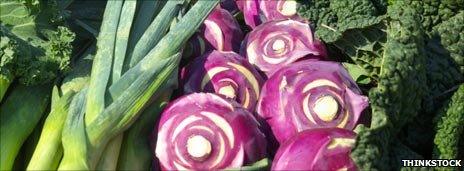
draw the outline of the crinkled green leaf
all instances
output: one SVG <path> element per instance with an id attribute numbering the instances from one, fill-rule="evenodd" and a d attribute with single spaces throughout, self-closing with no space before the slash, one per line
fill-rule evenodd
<path id="1" fill-rule="evenodd" d="M 435 145 L 434 154 L 434 158 L 441 159 L 458 159 L 459 143 L 460 139 L 460 135 L 464 134 L 464 84 L 462 84 L 454 94 L 447 104 L 439 113 L 436 117 L 436 127 L 437 133 L 434 140 Z"/>
<path id="2" fill-rule="evenodd" d="M 421 15 L 421 22 L 423 27 L 427 33 L 431 32 L 433 28 L 443 22 L 448 20 L 457 14 L 464 9 L 464 0 L 408 0 L 407 2 L 411 4 Z"/>
<path id="3" fill-rule="evenodd" d="M 357 65 L 349 63 L 343 63 L 343 65 L 347 70 L 353 79 L 359 84 L 368 84 L 372 81 L 371 80 L 368 76 L 368 73 L 360 67 Z"/>
<path id="4" fill-rule="evenodd" d="M 455 63 L 459 66 L 461 74 L 464 74 L 464 10 L 461 10 L 461 12 L 451 17 L 447 20 L 438 25 L 434 28 L 437 32 L 440 37 L 441 42 L 443 46 L 447 49 Z"/>
<path id="5" fill-rule="evenodd" d="M 390 156 L 392 143 L 393 138 L 405 124 L 413 119 L 418 113 L 423 98 L 427 89 L 426 84 L 426 60 L 423 37 L 424 33 L 421 27 L 416 27 L 419 23 L 419 16 L 416 10 L 406 3 L 397 2 L 388 9 L 388 13 L 390 22 L 387 28 L 387 40 L 384 47 L 380 72 L 378 86 L 371 91 L 369 97 L 371 102 L 372 114 L 371 128 L 361 127 L 359 131 L 358 141 L 351 155 L 361 170 L 387 170 L 392 169 Z"/>
<path id="6" fill-rule="evenodd" d="M 8 58 L 3 59 L 1 64 L 2 68 L 1 74 L 8 73 L 10 78 L 18 78 L 22 84 L 37 84 L 50 81 L 56 77 L 59 73 L 67 70 L 72 47 L 71 44 L 74 38 L 74 34 L 68 29 L 64 27 L 60 27 L 63 23 L 56 5 L 55 1 L 35 0 L 5 0 L 0 3 L 1 12 L 0 17 L 1 34 L 2 40 L 2 54 L 7 54 Z M 3 39 L 8 39 L 8 42 L 3 43 Z"/>
<path id="7" fill-rule="evenodd" d="M 355 1 L 345 0 L 321 0 L 319 1 L 300 1 L 301 5 L 299 9 L 299 14 L 307 19 L 316 25 L 316 35 L 323 40 L 328 43 L 334 42 L 342 36 L 345 31 L 352 29 L 362 28 L 378 24 L 382 21 L 386 6 L 385 0 L 359 0 Z"/>
<path id="8" fill-rule="evenodd" d="M 392 148 L 391 155 L 391 163 L 394 169 L 394 170 L 409 171 L 429 171 L 430 169 L 426 167 L 403 167 L 403 161 L 401 160 L 408 159 L 413 159 L 420 160 L 425 158 L 423 157 L 399 141 L 395 141 L 392 143 L 391 150 Z"/>
<path id="9" fill-rule="evenodd" d="M 464 76 L 460 73 L 459 68 L 451 57 L 449 52 L 440 41 L 440 36 L 436 36 L 427 41 L 426 49 L 427 53 L 427 83 L 429 90 L 425 99 L 424 104 L 424 111 L 428 113 L 434 113 L 440 107 L 444 100 L 451 96 L 450 92 L 455 86 L 464 81 Z"/>
<path id="10" fill-rule="evenodd" d="M 380 70 L 381 57 L 383 52 L 383 45 L 386 39 L 385 26 L 385 15 L 387 4 L 385 0 L 361 0 L 357 1 L 341 0 L 324 0 L 320 1 L 301 1 L 301 6 L 297 12 L 316 26 L 316 35 L 325 42 L 333 45 L 338 48 L 352 59 L 354 63 L 364 69 L 368 76 L 374 79 L 378 79 L 378 74 Z"/>

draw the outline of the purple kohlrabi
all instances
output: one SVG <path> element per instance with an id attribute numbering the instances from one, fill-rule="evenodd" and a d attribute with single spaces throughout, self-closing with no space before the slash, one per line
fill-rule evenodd
<path id="1" fill-rule="evenodd" d="M 218 6 L 213 10 L 205 20 L 203 24 L 200 28 L 198 33 L 193 36 L 190 39 L 186 47 L 186 51 L 184 53 L 184 58 L 188 59 L 197 57 L 209 51 L 214 49 L 220 51 L 230 51 L 239 52 L 241 43 L 244 37 L 243 33 L 240 28 L 240 26 L 230 12 Z"/>
<path id="2" fill-rule="evenodd" d="M 274 21 L 265 23 L 257 27 L 248 34 L 244 43 L 241 52 L 246 54 L 246 56 L 250 63 L 254 65 L 268 76 L 271 76 L 276 71 L 282 67 L 299 60 L 308 58 L 319 59 L 325 59 L 327 55 L 325 47 L 323 43 L 314 37 L 313 32 L 308 23 L 292 20 L 283 20 L 279 21 Z"/>
<path id="3" fill-rule="evenodd" d="M 266 144 L 264 135 L 259 129 L 259 125 L 252 114 L 243 108 L 238 103 L 223 98 L 217 95 L 210 93 L 194 93 L 180 97 L 170 103 L 163 112 L 159 123 L 156 147 L 156 155 L 160 162 L 161 170 L 216 170 L 230 168 L 238 168 L 255 162 L 265 157 L 266 151 Z"/>
<path id="4" fill-rule="evenodd" d="M 219 94 L 227 98 L 237 101 L 245 108 L 252 112 L 254 111 L 260 92 L 261 86 L 265 83 L 263 79 L 256 69 L 244 58 L 233 52 L 227 52 L 213 51 L 196 59 L 182 70 L 181 75 L 181 83 L 184 88 L 184 93 L 199 92 L 210 92 Z"/>
<path id="5" fill-rule="evenodd" d="M 261 24 L 264 21 L 260 14 L 259 4 L 260 0 L 236 0 L 236 3 L 239 9 L 242 11 L 245 22 L 249 27 L 254 28 Z"/>
<path id="6" fill-rule="evenodd" d="M 297 11 L 298 3 L 294 0 L 236 0 L 236 4 L 238 8 L 242 11 L 244 18 L 246 24 L 253 29 L 261 24 L 266 22 L 279 20 L 286 19 L 291 19 L 295 20 L 304 21 L 304 19 L 298 16 Z"/>
<path id="7" fill-rule="evenodd" d="M 337 128 L 321 128 L 317 129 L 306 130 L 297 134 L 280 146 L 274 159 L 271 170 L 343 170 L 350 171 L 358 169 L 350 156 L 351 149 L 355 143 L 356 134 L 349 130 Z"/>
<path id="8" fill-rule="evenodd" d="M 302 18 L 298 16 L 297 11 L 298 3 L 294 0 L 261 0 L 260 3 L 260 9 L 266 20 L 267 21 L 272 21 L 286 19 L 290 19 L 303 21 L 303 19 Z"/>
<path id="9" fill-rule="evenodd" d="M 265 119 L 270 126 L 277 140 L 281 143 L 298 133 L 304 130 L 316 128 L 327 128 L 336 127 L 350 130 L 354 129 L 357 124 L 362 112 L 368 105 L 368 98 L 362 95 L 360 90 L 346 70 L 341 64 L 334 62 L 310 60 L 306 60 L 297 62 L 283 68 L 278 71 L 266 81 L 262 89 L 256 110 L 259 116 Z"/>
<path id="10" fill-rule="evenodd" d="M 236 0 L 221 0 L 220 3 L 221 8 L 225 9 L 231 13 L 231 14 L 235 14 L 240 11 L 239 10 L 237 5 L 235 1 Z"/>

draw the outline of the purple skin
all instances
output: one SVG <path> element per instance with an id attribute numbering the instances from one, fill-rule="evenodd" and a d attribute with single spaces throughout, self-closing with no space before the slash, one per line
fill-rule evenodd
<path id="1" fill-rule="evenodd" d="M 162 170 L 213 170 L 229 168 L 236 168 L 253 163 L 265 157 L 266 153 L 266 143 L 264 135 L 259 129 L 259 124 L 251 113 L 244 109 L 237 103 L 223 98 L 217 95 L 210 93 L 194 93 L 192 94 L 183 96 L 171 102 L 166 108 L 161 116 L 156 147 L 156 155 L 160 162 Z M 193 138 L 200 141 L 196 141 L 195 144 L 189 144 Z"/>
<path id="2" fill-rule="evenodd" d="M 185 50 L 183 56 L 184 59 L 191 59 L 202 55 L 210 50 L 229 51 L 239 52 L 240 48 L 240 44 L 244 36 L 237 21 L 235 19 L 227 10 L 217 7 L 211 13 L 200 28 L 198 33 L 191 37 L 188 42 Z"/>
<path id="3" fill-rule="evenodd" d="M 357 170 L 356 166 L 350 157 L 351 149 L 355 141 L 356 135 L 353 131 L 337 128 L 322 128 L 316 129 L 306 130 L 297 134 L 280 146 L 274 159 L 272 165 L 271 170 L 351 170 Z"/>
<path id="4" fill-rule="evenodd" d="M 201 92 L 209 92 L 219 94 L 225 97 L 236 101 L 251 112 L 254 111 L 260 93 L 260 89 L 265 82 L 256 69 L 244 58 L 233 52 L 225 52 L 213 51 L 198 58 L 197 58 L 189 65 L 182 69 L 180 81 L 184 89 L 184 93 Z"/>
<path id="5" fill-rule="evenodd" d="M 220 3 L 221 8 L 225 9 L 231 13 L 232 14 L 236 14 L 239 10 L 237 5 L 235 1 L 236 0 L 221 0 Z"/>
<path id="6" fill-rule="evenodd" d="M 227 10 L 217 7 L 210 13 L 208 17 L 204 22 L 200 29 L 200 33 L 211 46 L 215 49 L 221 51 L 231 51 L 238 52 L 240 48 L 240 43 L 243 39 L 244 36 L 240 28 L 240 26 L 233 16 Z"/>
<path id="7" fill-rule="evenodd" d="M 263 20 L 261 15 L 260 14 L 259 4 L 260 0 L 235 0 L 238 8 L 239 9 L 243 12 L 244 19 L 246 24 L 251 28 L 253 29 L 262 23 L 263 23 Z"/>
<path id="8" fill-rule="evenodd" d="M 260 3 L 260 8 L 267 21 L 272 21 L 286 19 L 291 19 L 300 21 L 304 21 L 304 19 L 298 16 L 297 11 L 297 5 L 296 1 L 290 0 L 261 0 Z"/>
<path id="9" fill-rule="evenodd" d="M 358 122 L 362 111 L 368 106 L 368 101 L 367 97 L 361 95 L 361 91 L 345 69 L 341 64 L 334 62 L 310 60 L 304 60 L 282 68 L 267 80 L 262 88 L 256 111 L 261 118 L 265 119 L 270 126 L 277 140 L 282 143 L 297 133 L 309 129 L 318 128 L 337 127 L 352 130 Z"/>
<path id="10" fill-rule="evenodd" d="M 247 35 L 245 41 L 247 45 L 242 45 L 241 53 L 246 52 L 243 56 L 247 57 L 248 61 L 262 71 L 269 77 L 276 71 L 282 67 L 303 59 L 327 59 L 327 53 L 324 44 L 315 38 L 311 29 L 308 23 L 292 20 L 282 20 L 280 21 L 273 21 L 265 23 L 257 27 Z"/>
<path id="11" fill-rule="evenodd" d="M 249 27 L 253 29 L 261 24 L 266 22 L 279 20 L 286 19 L 291 19 L 301 21 L 305 20 L 297 15 L 297 5 L 296 1 L 290 0 L 236 0 L 236 4 L 238 8 L 243 12 L 245 22 Z"/>

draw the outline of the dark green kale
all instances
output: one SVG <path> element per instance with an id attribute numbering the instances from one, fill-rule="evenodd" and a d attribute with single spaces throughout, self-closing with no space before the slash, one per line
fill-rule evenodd
<path id="1" fill-rule="evenodd" d="M 433 28 L 438 36 L 439 34 L 441 44 L 445 47 L 448 51 L 451 57 L 454 61 L 459 67 L 461 74 L 464 74 L 464 10 L 449 18 L 445 21 Z"/>
<path id="2" fill-rule="evenodd" d="M 462 11 L 453 17 L 451 17 L 435 26 L 433 30 L 429 32 L 426 42 L 427 58 L 427 83 L 429 90 L 423 102 L 422 114 L 418 116 L 413 123 L 409 124 L 407 129 L 403 130 L 407 133 L 401 136 L 411 148 L 417 150 L 426 156 L 431 157 L 432 153 L 434 134 L 436 130 L 429 125 L 433 125 L 433 119 L 439 110 L 450 97 L 459 84 L 464 81 L 463 70 L 463 56 L 464 38 L 463 34 L 464 24 L 464 11 Z"/>
<path id="3" fill-rule="evenodd" d="M 434 28 L 436 26 L 443 22 L 447 21 L 454 16 L 464 9 L 464 0 L 408 0 L 408 2 L 412 4 L 421 15 L 422 17 L 421 22 L 423 26 L 427 33 L 430 33 Z"/>
<path id="4" fill-rule="evenodd" d="M 394 141 L 391 146 L 392 150 L 391 155 L 391 166 L 392 164 L 394 170 L 409 171 L 426 171 L 431 170 L 425 167 L 403 167 L 402 160 L 407 159 L 424 159 L 421 155 L 415 152 L 407 146 L 403 144 L 399 141 Z"/>
<path id="5" fill-rule="evenodd" d="M 434 150 L 434 158 L 441 159 L 457 159 L 458 155 L 460 138 L 464 131 L 464 84 L 462 84 L 454 94 L 447 104 L 441 110 L 436 117 L 436 127 L 437 133 L 434 140 L 435 145 Z"/>
<path id="6" fill-rule="evenodd" d="M 380 68 L 379 79 L 377 87 L 371 90 L 369 97 L 370 97 L 372 112 L 372 121 L 370 129 L 361 127 L 359 133 L 358 141 L 352 152 L 352 156 L 359 168 L 370 170 L 387 170 L 392 169 L 391 158 L 392 141 L 401 128 L 413 119 L 417 114 L 426 91 L 426 58 L 424 46 L 424 32 L 421 27 L 417 27 L 419 24 L 419 13 L 413 8 L 406 3 L 397 2 L 388 9 L 388 16 L 387 37 L 384 47 Z"/>
<path id="7" fill-rule="evenodd" d="M 349 56 L 354 63 L 365 69 L 368 76 L 376 80 L 380 71 L 381 58 L 383 51 L 383 45 L 386 39 L 385 26 L 385 15 L 388 3 L 384 0 L 361 0 L 357 1 L 341 0 L 322 0 L 320 1 L 302 1 L 298 11 L 300 15 L 308 19 L 313 24 L 316 29 L 316 35 L 330 46 L 335 46 L 342 52 Z"/>
<path id="8" fill-rule="evenodd" d="M 302 0 L 300 8 L 298 9 L 299 15 L 309 19 L 317 27 L 316 31 L 316 35 L 326 42 L 328 43 L 333 42 L 340 38 L 347 30 L 362 28 L 378 24 L 382 21 L 383 15 L 386 11 L 386 1 L 382 0 L 359 0 L 355 1 L 345 0 L 329 0 L 307 1 Z"/>
<path id="9" fill-rule="evenodd" d="M 356 1 L 334 0 L 323 0 L 319 1 L 301 1 L 301 6 L 298 11 L 300 15 L 306 18 L 312 22 L 316 29 L 316 35 L 330 46 L 334 46 L 349 56 L 354 63 L 365 69 L 369 77 L 376 81 L 378 77 L 386 36 L 385 29 L 389 22 L 385 13 L 385 9 L 387 9 L 387 2 L 380 0 L 364 0 Z M 464 31 L 462 31 L 464 23 L 462 15 L 458 13 L 464 8 L 464 0 L 457 1 L 451 0 L 442 1 L 434 0 L 407 0 L 402 2 L 410 4 L 420 15 L 419 24 L 423 26 L 426 33 L 430 35 L 425 37 L 426 45 L 432 48 L 425 48 L 432 51 L 430 55 L 438 55 L 440 59 L 436 59 L 436 57 L 430 57 L 428 66 L 432 68 L 427 70 L 436 73 L 443 72 L 447 72 L 445 77 L 438 81 L 435 77 L 429 81 L 435 84 L 442 84 L 443 80 L 447 80 L 441 85 L 433 85 L 430 87 L 435 87 L 439 86 L 444 87 L 439 89 L 431 88 L 439 92 L 443 92 L 452 87 L 462 80 L 459 76 L 455 77 L 454 69 L 452 64 L 444 64 L 450 62 L 446 56 L 450 54 L 456 63 L 462 68 L 464 48 L 456 48 L 464 45 L 463 37 Z M 444 70 L 440 65 L 451 66 L 449 71 Z M 450 74 L 454 79 L 446 79 Z M 388 1 L 391 4 L 396 1 Z M 430 95 L 435 97 L 436 93 Z"/>

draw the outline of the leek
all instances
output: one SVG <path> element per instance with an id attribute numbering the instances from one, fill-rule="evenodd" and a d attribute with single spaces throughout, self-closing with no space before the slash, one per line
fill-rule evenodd
<path id="1" fill-rule="evenodd" d="M 39 140 L 31 159 L 27 167 L 27 170 L 55 170 L 62 156 L 62 152 L 63 150 L 61 144 L 62 129 L 67 116 L 67 111 L 71 102 L 74 92 L 70 92 L 60 97 L 57 87 L 54 87 L 52 98 L 60 98 L 52 101 L 52 105 L 51 110 L 45 121 Z"/>
<path id="2" fill-rule="evenodd" d="M 11 170 L 15 159 L 23 143 L 32 132 L 44 113 L 48 105 L 50 94 L 50 85 L 30 86 L 17 85 L 7 97 L 0 107 L 0 142 L 1 146 L 0 151 L 0 170 Z"/>

